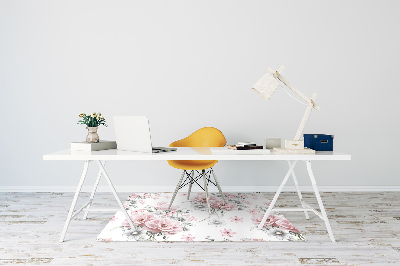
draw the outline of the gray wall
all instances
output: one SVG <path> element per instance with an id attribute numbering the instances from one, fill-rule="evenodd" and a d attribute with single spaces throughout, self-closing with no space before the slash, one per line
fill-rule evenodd
<path id="1" fill-rule="evenodd" d="M 321 109 L 312 113 L 304 132 L 335 134 L 334 149 L 352 154 L 352 162 L 315 162 L 314 169 L 320 186 L 399 186 L 399 84 L 398 73 L 400 69 L 399 1 L 231 1 L 38 1 L 0 0 L 0 107 L 1 114 L 0 137 L 0 186 L 75 186 L 82 170 L 82 163 L 43 161 L 41 155 L 69 148 L 69 142 L 85 140 L 86 132 L 84 125 L 76 125 L 79 112 L 101 111 L 109 122 L 109 127 L 98 129 L 101 139 L 114 139 L 112 117 L 116 115 L 147 115 L 150 120 L 154 146 L 166 146 L 204 126 L 218 127 L 225 135 L 230 145 L 240 141 L 254 141 L 261 144 L 266 136 L 292 140 L 306 107 L 294 101 L 280 88 L 268 102 L 249 89 L 272 67 L 286 66 L 283 75 L 309 97 L 314 92 L 318 93 L 317 103 Z M 215 168 L 224 186 L 277 186 L 287 168 L 286 162 L 221 162 Z M 181 172 L 163 162 L 110 162 L 108 166 L 117 186 L 175 186 Z M 305 176 L 305 165 L 296 168 L 302 184 L 309 185 Z M 97 169 L 93 168 L 90 173 L 94 175 Z"/>

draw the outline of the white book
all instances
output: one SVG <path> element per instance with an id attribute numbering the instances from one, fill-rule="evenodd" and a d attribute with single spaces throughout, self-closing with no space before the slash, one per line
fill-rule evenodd
<path id="1" fill-rule="evenodd" d="M 97 143 L 89 143 L 85 141 L 86 142 L 71 142 L 71 150 L 78 151 L 94 151 L 111 149 L 115 149 L 117 148 L 117 144 L 116 141 L 113 141 L 101 140 Z"/>
<path id="2" fill-rule="evenodd" d="M 221 155 L 239 154 L 242 155 L 248 154 L 255 155 L 259 155 L 270 154 L 270 150 L 264 149 L 257 149 L 241 150 L 237 150 L 229 149 L 226 147 L 211 147 L 211 152 L 212 154 Z"/>

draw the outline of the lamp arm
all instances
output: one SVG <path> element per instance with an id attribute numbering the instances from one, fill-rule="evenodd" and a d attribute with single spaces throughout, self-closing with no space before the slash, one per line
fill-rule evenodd
<path id="1" fill-rule="evenodd" d="M 273 72 L 274 77 L 278 79 L 282 82 L 293 91 L 297 94 L 310 105 L 311 104 L 314 109 L 319 110 L 320 108 L 315 102 L 315 100 L 310 99 L 295 87 L 289 82 L 281 75 L 280 76 L 279 72 L 275 72 L 274 74 Z"/>
<path id="2" fill-rule="evenodd" d="M 314 92 L 311 98 L 310 102 L 307 108 L 302 120 L 298 129 L 294 140 L 300 140 L 300 138 L 302 134 L 303 130 L 310 115 L 311 111 L 313 107 L 313 102 L 316 100 L 317 94 L 315 93 Z"/>

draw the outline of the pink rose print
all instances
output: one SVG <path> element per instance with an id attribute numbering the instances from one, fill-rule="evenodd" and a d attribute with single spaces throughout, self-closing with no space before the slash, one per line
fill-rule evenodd
<path id="1" fill-rule="evenodd" d="M 133 224 L 137 225 L 138 226 L 142 226 L 148 221 L 154 219 L 154 216 L 150 214 L 146 213 L 142 213 L 131 217 Z"/>
<path id="2" fill-rule="evenodd" d="M 223 229 L 225 230 L 220 230 L 220 231 L 223 237 L 224 236 L 233 237 L 233 234 L 235 234 L 238 232 L 234 232 L 230 229 Z"/>
<path id="3" fill-rule="evenodd" d="M 234 199 L 237 197 L 233 194 L 229 193 L 224 193 L 224 197 L 227 199 Z"/>
<path id="4" fill-rule="evenodd" d="M 267 201 L 260 204 L 263 205 L 266 207 L 267 207 L 271 204 L 269 203 L 271 202 Z"/>
<path id="5" fill-rule="evenodd" d="M 231 222 L 235 222 L 236 223 L 240 222 L 243 223 L 243 218 L 240 218 L 236 216 L 230 218 L 231 220 Z"/>
<path id="6" fill-rule="evenodd" d="M 230 203 L 226 203 L 228 204 L 221 206 L 221 208 L 227 211 L 233 211 L 238 209 L 238 207 L 234 204 Z"/>
<path id="7" fill-rule="evenodd" d="M 117 218 L 114 216 L 113 216 L 110 221 L 110 222 L 114 222 L 119 218 Z"/>
<path id="8" fill-rule="evenodd" d="M 145 222 L 145 226 L 151 231 L 155 233 L 163 232 L 169 234 L 175 234 L 182 231 L 182 228 L 180 222 L 171 219 L 163 218 L 155 218 L 155 219 Z"/>
<path id="9" fill-rule="evenodd" d="M 263 227 L 272 226 L 279 227 L 274 223 L 282 218 L 279 217 L 274 215 L 273 215 L 269 215 Z M 260 213 L 256 215 L 253 215 L 251 219 L 252 219 L 254 225 L 259 225 L 259 222 L 260 224 L 264 215 L 264 213 Z"/>
<path id="10" fill-rule="evenodd" d="M 210 200 L 210 205 L 212 208 L 219 209 L 224 205 L 226 204 L 221 200 L 217 200 L 219 199 L 211 201 Z"/>
<path id="11" fill-rule="evenodd" d="M 157 205 L 160 210 L 164 210 L 177 211 L 175 210 L 179 209 L 179 206 L 173 205 L 169 208 L 169 203 L 165 202 L 158 202 Z"/>
<path id="12" fill-rule="evenodd" d="M 140 195 L 136 193 L 134 193 L 130 195 L 129 198 L 130 199 L 134 199 L 138 197 Z"/>
<path id="13" fill-rule="evenodd" d="M 275 223 L 279 228 L 279 229 L 291 231 L 298 233 L 300 233 L 301 232 L 297 230 L 289 221 L 285 219 L 282 219 L 275 222 Z"/>
<path id="14" fill-rule="evenodd" d="M 130 213 L 132 215 L 136 215 L 138 212 L 139 214 L 138 210 L 134 209 L 136 210 L 131 210 Z"/>
<path id="15" fill-rule="evenodd" d="M 192 200 L 192 201 L 197 202 L 207 203 L 207 201 L 205 195 L 202 193 L 198 193 Z M 215 196 L 211 195 L 209 195 L 209 199 L 210 203 L 212 201 L 216 201 L 218 200 Z"/>
<path id="16" fill-rule="evenodd" d="M 151 214 L 143 213 L 137 213 L 130 216 L 130 217 L 134 225 L 141 226 L 143 226 L 147 220 L 148 221 L 154 219 L 154 218 Z M 129 222 L 125 219 L 123 223 L 121 224 L 126 228 L 130 228 L 130 226 Z"/>
<path id="17" fill-rule="evenodd" d="M 249 212 L 251 215 L 255 215 L 261 212 L 261 209 L 252 209 L 254 210 L 249 210 Z"/>
<path id="18" fill-rule="evenodd" d="M 163 201 L 159 202 L 158 201 L 157 206 L 162 206 L 167 204 L 167 202 Z"/>
<path id="19" fill-rule="evenodd" d="M 192 241 L 196 238 L 190 234 L 186 235 L 188 236 L 182 236 L 181 240 L 182 239 L 185 241 Z"/>
<path id="20" fill-rule="evenodd" d="M 175 215 L 176 215 L 177 212 L 175 211 L 170 211 L 166 213 L 166 216 L 171 217 Z M 171 208 L 172 210 L 172 205 Z"/>
<path id="21" fill-rule="evenodd" d="M 151 198 L 157 200 L 159 199 L 160 195 L 158 194 L 156 194 L 151 197 Z"/>
<path id="22" fill-rule="evenodd" d="M 253 239 L 253 241 L 265 241 L 261 238 L 259 239 Z"/>
<path id="23" fill-rule="evenodd" d="M 139 200 L 140 204 L 144 205 L 145 203 L 145 201 L 143 200 Z"/>

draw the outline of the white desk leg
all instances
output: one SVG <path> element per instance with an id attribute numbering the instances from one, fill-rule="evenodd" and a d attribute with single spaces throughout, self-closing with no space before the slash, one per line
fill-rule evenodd
<path id="1" fill-rule="evenodd" d="M 268 217 L 278 198 L 282 190 L 293 170 L 297 162 L 298 161 L 294 161 L 291 165 L 286 175 L 278 189 L 264 216 L 258 227 L 258 229 L 262 229 Z"/>
<path id="2" fill-rule="evenodd" d="M 132 221 L 127 212 L 125 208 L 121 202 L 111 181 L 109 177 L 104 168 L 103 164 L 98 159 L 97 163 L 99 164 L 101 172 L 102 172 L 106 179 L 113 193 L 115 198 L 119 205 L 125 217 L 132 229 L 134 228 L 133 222 Z"/>
<path id="3" fill-rule="evenodd" d="M 319 191 L 317 187 L 315 179 L 311 168 L 311 161 L 306 161 L 307 168 L 309 175 L 314 191 L 316 197 L 321 211 L 322 215 L 324 221 L 329 235 L 332 242 L 336 242 L 335 241 L 331 228 L 325 209 L 320 196 Z"/>
<path id="4" fill-rule="evenodd" d="M 64 226 L 59 242 L 63 242 L 72 216 L 74 211 L 77 200 L 86 176 L 88 168 L 89 162 L 90 161 L 85 161 L 84 168 L 76 191 L 70 208 L 67 219 Z"/>
<path id="5" fill-rule="evenodd" d="M 303 204 L 302 195 L 298 185 L 298 182 L 294 171 L 293 169 L 292 174 L 293 179 L 298 195 L 299 198 L 303 208 L 305 208 L 307 207 Z M 304 211 L 304 212 L 306 219 L 310 219 L 307 211 Z M 291 165 L 291 161 L 288 161 L 289 168 Z"/>
<path id="6" fill-rule="evenodd" d="M 93 188 L 90 198 L 89 203 L 86 208 L 83 218 L 83 219 L 87 219 L 88 213 L 90 208 L 99 183 L 101 176 L 101 170 L 99 170 L 98 175 Z M 104 163 L 104 167 L 106 163 L 106 161 L 105 160 Z"/>

